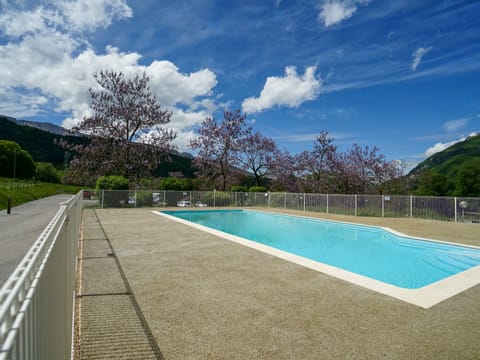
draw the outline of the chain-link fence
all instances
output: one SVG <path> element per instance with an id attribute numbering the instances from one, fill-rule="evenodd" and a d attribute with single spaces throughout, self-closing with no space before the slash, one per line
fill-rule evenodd
<path id="1" fill-rule="evenodd" d="M 254 207 L 261 207 L 280 208 L 293 210 L 356 216 L 417 218 L 447 221 L 480 223 L 480 198 L 445 197 L 409 196 L 387 195 L 355 195 L 333 194 L 288 193 L 258 193 L 236 192 L 206 191 L 177 191 L 139 190 L 119 191 L 104 190 L 90 193 L 90 199 L 97 199 L 97 205 L 104 208 L 113 207 Z"/>

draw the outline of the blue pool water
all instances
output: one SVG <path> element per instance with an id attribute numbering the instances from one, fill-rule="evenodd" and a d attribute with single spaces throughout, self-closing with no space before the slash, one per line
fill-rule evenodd
<path id="1" fill-rule="evenodd" d="M 480 265 L 480 249 L 451 245 L 397 236 L 380 228 L 312 219 L 285 215 L 242 210 L 203 210 L 201 211 L 163 211 L 167 214 L 291 253 L 316 261 L 343 269 L 403 288 L 417 289 L 473 267 Z"/>

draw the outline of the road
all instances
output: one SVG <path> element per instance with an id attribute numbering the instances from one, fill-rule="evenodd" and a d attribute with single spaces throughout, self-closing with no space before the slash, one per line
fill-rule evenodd
<path id="1" fill-rule="evenodd" d="M 6 210 L 0 210 L 0 289 L 32 245 L 59 209 L 60 203 L 66 201 L 72 197 L 72 195 L 57 195 L 34 201 L 12 208 L 11 214 L 7 214 Z"/>

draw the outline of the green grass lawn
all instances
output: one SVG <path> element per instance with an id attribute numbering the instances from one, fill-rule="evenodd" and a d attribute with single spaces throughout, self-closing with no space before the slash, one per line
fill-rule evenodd
<path id="1" fill-rule="evenodd" d="M 81 190 L 81 188 L 77 186 L 66 185 L 62 184 L 42 183 L 34 182 L 29 180 L 23 181 L 4 178 L 0 178 L 0 210 L 7 208 L 7 200 L 9 196 L 11 199 L 11 206 L 14 207 L 30 201 L 58 194 L 74 194 Z"/>

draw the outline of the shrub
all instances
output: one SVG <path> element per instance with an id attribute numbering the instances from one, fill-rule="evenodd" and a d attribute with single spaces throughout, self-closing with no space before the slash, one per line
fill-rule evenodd
<path id="1" fill-rule="evenodd" d="M 160 189 L 163 190 L 167 190 L 184 191 L 191 190 L 192 187 L 191 180 L 186 178 L 170 177 L 162 179 L 162 180 L 160 184 Z"/>
<path id="2" fill-rule="evenodd" d="M 128 190 L 129 188 L 129 180 L 121 176 L 117 176 L 113 175 L 114 176 L 102 176 L 97 180 L 96 187 L 97 190 Z"/>
<path id="3" fill-rule="evenodd" d="M 60 177 L 56 168 L 50 163 L 42 162 L 37 162 L 39 163 L 35 163 L 35 175 L 36 179 L 43 182 L 52 183 L 60 183 Z"/>
<path id="4" fill-rule="evenodd" d="M 267 192 L 267 189 L 265 187 L 259 186 L 253 186 L 249 188 L 249 192 Z"/>

